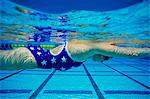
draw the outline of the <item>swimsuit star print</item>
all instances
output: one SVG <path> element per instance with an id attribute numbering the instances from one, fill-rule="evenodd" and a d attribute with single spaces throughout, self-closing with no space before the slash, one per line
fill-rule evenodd
<path id="1" fill-rule="evenodd" d="M 27 47 L 31 52 L 34 56 L 38 65 L 38 69 L 39 68 L 47 69 L 54 68 L 58 70 L 65 70 L 69 69 L 73 66 L 75 66 L 76 67 L 81 65 L 83 63 L 81 62 L 76 62 L 72 59 L 71 58 L 69 55 L 67 48 L 67 44 L 66 42 L 63 48 L 60 53 L 56 54 L 58 55 L 53 54 L 51 50 L 45 50 L 39 46 L 36 46 L 28 45 L 28 47 Z"/>

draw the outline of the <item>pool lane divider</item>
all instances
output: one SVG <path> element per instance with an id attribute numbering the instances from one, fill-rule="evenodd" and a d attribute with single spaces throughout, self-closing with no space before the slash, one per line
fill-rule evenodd
<path id="1" fill-rule="evenodd" d="M 90 81 L 99 99 L 105 99 L 102 93 L 94 80 L 89 72 L 84 64 L 83 65 L 83 66 Z"/>
<path id="2" fill-rule="evenodd" d="M 2 78 L 0 78 L 0 81 L 4 80 L 8 78 L 21 72 L 25 70 L 25 69 L 21 70 L 20 70 L 16 72 L 9 75 Z"/>
<path id="3" fill-rule="evenodd" d="M 145 85 L 145 84 L 142 83 L 129 76 L 126 74 L 125 74 L 118 70 L 104 63 L 101 63 L 104 65 L 109 68 L 110 68 L 119 73 L 123 75 L 124 76 L 125 76 L 133 81 L 146 88 L 146 89 L 150 89 L 150 87 Z"/>
<path id="4" fill-rule="evenodd" d="M 55 46 L 56 45 L 46 44 L 23 44 L 19 43 L 21 44 L 18 43 L 14 44 L 16 43 L 12 44 L 7 43 L 9 44 L 5 43 L 7 44 L 3 43 L 1 44 L 0 45 L 0 50 L 9 50 L 22 47 L 27 47 L 28 45 L 39 46 L 47 50 L 50 49 L 54 48 Z"/>
<path id="5" fill-rule="evenodd" d="M 53 71 L 44 81 L 33 93 L 28 99 L 35 99 L 45 86 L 52 77 L 56 71 L 56 69 L 53 70 Z"/>

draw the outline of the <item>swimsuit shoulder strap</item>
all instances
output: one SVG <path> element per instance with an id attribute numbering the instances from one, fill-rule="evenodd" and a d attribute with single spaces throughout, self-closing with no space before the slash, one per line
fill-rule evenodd
<path id="1" fill-rule="evenodd" d="M 72 60 L 73 60 L 70 53 L 69 54 L 68 46 L 68 42 L 66 40 L 64 47 L 65 51 Z"/>

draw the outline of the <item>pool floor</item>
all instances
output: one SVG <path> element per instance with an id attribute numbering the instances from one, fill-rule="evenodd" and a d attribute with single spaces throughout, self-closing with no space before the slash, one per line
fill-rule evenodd
<path id="1" fill-rule="evenodd" d="M 3 99 L 58 99 L 150 99 L 150 63 L 148 60 L 120 59 L 122 60 L 115 58 L 110 60 L 103 63 L 95 62 L 91 60 L 89 60 L 82 65 L 82 66 L 75 68 L 73 68 L 65 72 L 57 71 L 53 69 L 51 70 L 37 69 L 33 69 L 13 71 L 0 71 L 0 98 Z"/>

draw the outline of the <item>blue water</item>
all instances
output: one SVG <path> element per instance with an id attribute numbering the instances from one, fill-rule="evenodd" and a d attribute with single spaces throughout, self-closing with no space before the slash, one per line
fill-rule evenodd
<path id="1" fill-rule="evenodd" d="M 149 0 L 142 1 L 138 0 L 129 0 L 129 3 L 125 3 L 121 6 L 122 3 L 120 1 L 119 7 L 115 8 L 113 1 L 111 9 L 109 7 L 105 7 L 98 9 L 91 8 L 87 9 L 80 10 L 76 8 L 76 10 L 72 11 L 72 8 L 66 8 L 63 13 L 62 10 L 44 10 L 44 8 L 37 8 L 37 6 L 33 7 L 27 3 L 22 3 L 18 0 L 10 0 L 16 2 L 16 3 L 5 0 L 1 0 L 0 5 L 1 5 L 0 10 L 0 43 L 23 44 L 30 43 L 59 44 L 64 42 L 64 41 L 73 39 L 98 41 L 121 40 L 142 40 L 147 43 L 127 44 L 120 44 L 117 46 L 127 47 L 146 48 L 150 48 L 150 31 L 149 27 L 150 25 Z M 0 99 L 12 99 L 10 98 L 18 99 L 84 99 L 150 99 L 150 62 L 148 57 L 141 59 L 115 58 L 111 59 L 102 63 L 98 62 L 94 62 L 92 59 L 87 60 L 84 64 L 79 67 L 73 68 L 65 72 L 57 71 L 53 69 L 49 70 L 39 69 L 32 69 L 11 71 L 3 70 L 0 71 Z M 34 2 L 36 0 L 29 0 L 30 2 Z M 40 4 L 41 0 L 39 0 Z"/>
<path id="2" fill-rule="evenodd" d="M 18 4 L 20 4 L 28 7 L 31 8 L 44 12 L 51 13 L 65 13 L 71 11 L 83 10 L 94 11 L 107 11 L 114 10 L 130 6 L 131 5 L 144 1 L 145 0 L 91 0 L 93 1 L 89 0 L 73 0 L 69 1 L 65 0 L 47 0 L 43 2 L 43 0 L 38 0 L 38 3 L 37 0 L 28 0 L 28 2 L 25 1 L 27 0 L 10 0 Z"/>

